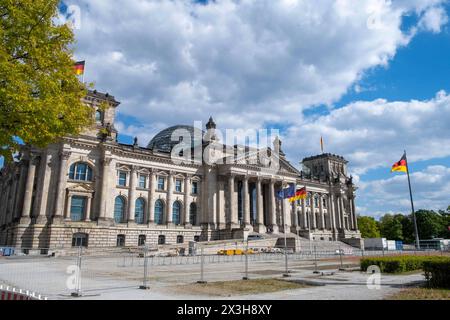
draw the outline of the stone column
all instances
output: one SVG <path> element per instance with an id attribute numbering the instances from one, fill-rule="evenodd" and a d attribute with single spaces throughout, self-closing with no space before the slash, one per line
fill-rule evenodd
<path id="1" fill-rule="evenodd" d="M 335 209 L 334 204 L 334 195 L 331 193 L 330 192 L 328 199 L 328 209 L 330 220 L 330 226 L 332 230 L 335 230 L 336 228 Z"/>
<path id="2" fill-rule="evenodd" d="M 45 154 L 41 159 L 39 174 L 37 182 L 37 187 L 35 201 L 34 205 L 35 209 L 34 216 L 36 219 L 36 224 L 46 224 L 48 220 L 47 204 L 49 199 L 50 185 L 50 179 L 52 171 L 52 167 L 50 166 L 51 160 L 55 158 L 55 154 L 52 154 L 50 150 L 47 150 Z"/>
<path id="3" fill-rule="evenodd" d="M 128 204 L 128 222 L 133 223 L 135 222 L 135 204 L 136 198 L 135 200 L 136 187 L 136 183 L 137 179 L 136 174 L 137 176 L 137 170 L 136 166 L 132 166 L 131 168 L 129 185 Z"/>
<path id="4" fill-rule="evenodd" d="M 88 197 L 87 198 L 86 210 L 84 220 L 85 222 L 89 222 L 91 221 L 90 217 L 91 213 L 91 209 L 92 197 L 90 196 Z"/>
<path id="5" fill-rule="evenodd" d="M 27 176 L 27 166 L 22 161 L 21 165 L 20 174 L 20 178 L 17 197 L 16 201 L 15 210 L 15 218 L 20 219 L 22 218 L 23 201 Z"/>
<path id="6" fill-rule="evenodd" d="M 317 229 L 317 225 L 315 207 L 315 196 L 312 192 L 311 194 L 311 201 L 310 205 L 311 211 L 311 218 L 310 225 L 311 229 Z"/>
<path id="7" fill-rule="evenodd" d="M 147 212 L 147 218 L 146 223 L 149 224 L 154 224 L 154 196 L 156 183 L 155 182 L 155 174 L 153 169 L 150 170 L 149 181 L 148 191 Z"/>
<path id="8" fill-rule="evenodd" d="M 60 155 L 60 163 L 58 177 L 57 186 L 55 194 L 55 200 L 54 211 L 53 216 L 55 220 L 62 220 L 64 213 L 64 200 L 66 191 L 67 171 L 67 163 L 71 153 L 66 151 L 62 151 Z"/>
<path id="9" fill-rule="evenodd" d="M 273 233 L 278 233 L 279 229 L 277 224 L 276 209 L 275 185 L 275 180 L 270 180 L 269 189 L 269 205 L 270 209 L 269 214 L 269 225 L 271 229 L 272 227 Z"/>
<path id="10" fill-rule="evenodd" d="M 12 184 L 10 188 L 9 195 L 9 200 L 7 203 L 7 207 L 5 219 L 7 224 L 13 221 L 14 217 L 14 207 L 15 197 L 17 193 L 17 186 L 18 180 L 17 176 L 15 172 L 15 168 L 13 168 L 12 177 Z"/>
<path id="11" fill-rule="evenodd" d="M 347 229 L 347 227 L 344 216 L 344 204 L 342 195 L 340 196 L 339 197 L 340 214 L 341 219 L 342 229 Z"/>
<path id="12" fill-rule="evenodd" d="M 308 219 L 306 207 L 306 199 L 302 199 L 302 207 L 303 223 L 303 229 L 305 230 L 309 228 L 308 221 Z"/>
<path id="13" fill-rule="evenodd" d="M 173 176 L 173 172 L 170 172 L 169 177 L 168 175 L 167 192 L 166 215 L 166 220 L 167 224 L 171 224 L 173 223 L 172 208 L 173 204 L 172 203 L 172 196 Z"/>
<path id="14" fill-rule="evenodd" d="M 20 222 L 23 223 L 27 223 L 29 220 L 31 216 L 31 207 L 33 192 L 34 182 L 37 162 L 39 161 L 39 157 L 37 156 L 32 156 L 29 162 L 28 172 L 26 181 L 24 201 L 21 217 L 21 221 L 22 219 L 26 220 Z"/>
<path id="15" fill-rule="evenodd" d="M 358 224 L 356 210 L 355 201 L 355 197 L 352 197 L 351 200 L 350 207 L 351 205 L 353 215 L 354 217 L 354 230 L 358 231 Z"/>
<path id="16" fill-rule="evenodd" d="M 291 215 L 293 220 L 291 222 L 292 227 L 296 229 L 294 230 L 297 230 L 298 222 L 299 222 L 298 215 L 298 207 L 297 200 L 290 204 Z"/>
<path id="17" fill-rule="evenodd" d="M 261 178 L 258 177 L 256 181 L 256 201 L 257 219 L 256 224 L 257 222 L 257 228 L 259 233 L 264 233 L 266 232 L 266 228 L 264 224 L 264 213 L 263 206 L 262 183 Z"/>
<path id="18" fill-rule="evenodd" d="M 9 188 L 10 190 L 9 178 L 7 177 L 4 181 L 4 186 L 2 190 L 0 208 L 0 225 L 5 225 L 7 222 L 7 214 L 8 206 Z"/>
<path id="19" fill-rule="evenodd" d="M 67 204 L 65 210 L 64 216 L 64 220 L 69 220 L 71 219 L 70 214 L 72 198 L 72 194 L 69 194 L 67 198 Z"/>
<path id="20" fill-rule="evenodd" d="M 184 223 L 184 225 L 191 225 L 189 219 L 190 203 L 189 198 L 191 191 L 191 177 L 190 175 L 186 175 L 184 183 L 184 210 L 184 218 L 182 219 L 182 223 Z"/>
<path id="21" fill-rule="evenodd" d="M 325 230 L 326 228 L 325 222 L 325 218 L 323 204 L 323 198 L 322 194 L 319 194 L 319 198 L 318 196 L 319 201 L 319 205 L 320 219 L 321 219 L 320 224 L 321 229 Z"/>
<path id="22" fill-rule="evenodd" d="M 235 187 L 235 177 L 232 173 L 229 177 L 228 182 L 229 197 L 230 211 L 229 215 L 230 219 L 231 227 L 229 228 L 235 228 L 239 227 L 238 214 L 237 209 L 237 205 Z"/>
<path id="23" fill-rule="evenodd" d="M 337 229 L 341 229 L 342 227 L 341 217 L 340 210 L 340 206 L 339 195 L 335 195 L 337 196 L 333 196 L 334 200 L 334 207 L 335 211 L 334 212 L 336 220 L 336 227 Z"/>
<path id="24" fill-rule="evenodd" d="M 251 227 L 250 204 L 250 199 L 249 188 L 248 177 L 244 177 L 243 184 L 243 215 L 244 225 L 247 229 Z"/>
<path id="25" fill-rule="evenodd" d="M 108 220 L 113 213 L 108 213 L 108 207 L 107 202 L 111 200 L 114 204 L 115 199 L 108 199 L 108 195 L 109 179 L 111 174 L 110 165 L 113 159 L 109 157 L 105 157 L 102 161 L 102 178 L 100 198 L 99 201 L 100 201 L 100 205 L 99 220 Z M 114 176 L 115 178 L 115 173 Z M 111 220 L 112 222 L 112 217 Z"/>
<path id="26" fill-rule="evenodd" d="M 353 210 L 351 202 L 351 198 L 348 199 L 349 203 L 349 230 L 353 230 L 355 229 L 354 226 L 354 219 Z"/>

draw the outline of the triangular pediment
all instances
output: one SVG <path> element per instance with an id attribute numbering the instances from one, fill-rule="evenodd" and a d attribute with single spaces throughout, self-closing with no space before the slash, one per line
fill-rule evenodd
<path id="1" fill-rule="evenodd" d="M 246 165 L 253 166 L 261 168 L 265 168 L 269 166 L 271 162 L 276 161 L 279 163 L 279 173 L 287 173 L 291 174 L 300 175 L 300 172 L 293 166 L 284 158 L 272 152 L 269 157 L 267 150 L 252 150 L 242 154 L 235 159 L 234 164 L 239 165 Z M 230 163 L 233 158 L 229 157 L 223 159 L 224 163 Z"/>
<path id="2" fill-rule="evenodd" d="M 94 191 L 93 187 L 89 184 L 84 183 L 81 183 L 74 185 L 68 188 L 69 191 L 73 192 L 90 193 Z"/>

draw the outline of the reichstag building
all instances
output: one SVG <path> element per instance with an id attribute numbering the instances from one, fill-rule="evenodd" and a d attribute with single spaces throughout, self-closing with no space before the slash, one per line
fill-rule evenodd
<path id="1" fill-rule="evenodd" d="M 216 137 L 216 124 L 211 117 L 204 130 L 190 126 L 175 126 L 161 131 L 143 148 L 136 142 L 130 145 L 119 143 L 114 125 L 116 110 L 119 104 L 113 96 L 91 90 L 84 100 L 95 110 L 95 125 L 78 136 L 66 137 L 44 149 L 24 145 L 15 162 L 6 165 L 0 173 L 0 244 L 25 248 L 69 248 L 80 245 L 94 247 L 137 246 L 145 243 L 153 245 L 173 245 L 195 241 L 241 239 L 251 233 L 279 235 L 286 233 L 316 240 L 349 242 L 360 239 L 355 206 L 355 185 L 347 173 L 347 162 L 342 156 L 322 154 L 303 159 L 301 172 L 289 163 L 281 149 L 281 142 L 276 138 L 271 148 L 264 150 L 237 145 L 227 146 Z M 177 129 L 194 136 L 190 146 L 205 155 L 210 161 L 174 161 L 172 156 L 175 145 L 172 136 Z M 291 204 L 287 199 L 277 199 L 278 191 L 293 183 L 299 188 L 306 187 L 308 198 Z M 278 163 L 275 170 L 266 170 L 267 165 L 253 160 L 261 158 L 261 154 Z M 106 103 L 109 107 L 105 109 L 100 107 Z M 176 153 L 183 156 L 183 151 Z"/>

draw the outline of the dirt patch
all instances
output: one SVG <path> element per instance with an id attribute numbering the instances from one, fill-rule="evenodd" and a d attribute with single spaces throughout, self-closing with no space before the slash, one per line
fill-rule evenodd
<path id="1" fill-rule="evenodd" d="M 170 287 L 166 289 L 176 294 L 202 295 L 219 296 L 226 297 L 236 295 L 241 295 L 262 293 L 275 292 L 279 291 L 297 289 L 311 287 L 307 285 L 278 279 L 255 279 L 253 280 L 246 280 L 228 281 L 212 282 L 204 284 L 194 284 Z"/>
<path id="2" fill-rule="evenodd" d="M 432 289 L 420 287 L 410 288 L 404 289 L 397 293 L 393 295 L 387 297 L 386 300 L 450 300 L 450 289 Z"/>

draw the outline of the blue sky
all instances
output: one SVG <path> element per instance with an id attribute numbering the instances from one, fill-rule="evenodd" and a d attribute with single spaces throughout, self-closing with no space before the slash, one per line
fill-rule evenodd
<path id="1" fill-rule="evenodd" d="M 237 1 L 225 0 L 193 2 L 177 0 L 171 1 L 107 0 L 67 0 L 62 11 L 67 15 L 74 4 L 81 12 L 81 28 L 75 31 L 77 42 L 75 49 L 76 59 L 86 60 L 86 80 L 95 82 L 96 89 L 113 94 L 122 103 L 118 110 L 116 127 L 120 130 L 120 142 L 131 143 L 134 136 L 138 136 L 140 145 L 146 145 L 153 135 L 166 127 L 177 124 L 192 124 L 194 120 L 207 121 L 210 115 L 214 116 L 219 128 L 259 128 L 276 127 L 281 131 L 284 151 L 296 167 L 303 158 L 320 152 L 320 136 L 324 136 L 326 151 L 342 155 L 350 161 L 350 171 L 359 185 L 357 205 L 360 214 L 378 217 L 385 212 L 409 212 L 409 202 L 405 175 L 390 175 L 390 166 L 401 157 L 404 149 L 408 149 L 416 207 L 436 209 L 445 208 L 450 204 L 450 94 L 450 61 L 449 0 L 336 0 L 310 1 L 282 0 L 278 1 L 260 0 Z"/>

